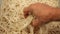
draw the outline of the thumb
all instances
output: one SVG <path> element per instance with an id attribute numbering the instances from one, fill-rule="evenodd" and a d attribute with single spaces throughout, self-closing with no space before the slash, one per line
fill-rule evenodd
<path id="1" fill-rule="evenodd" d="M 29 14 L 29 9 L 30 8 L 26 7 L 23 9 L 24 16 L 26 19 Z"/>

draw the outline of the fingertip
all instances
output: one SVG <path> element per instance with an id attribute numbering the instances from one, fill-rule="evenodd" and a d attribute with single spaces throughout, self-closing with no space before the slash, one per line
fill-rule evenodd
<path id="1" fill-rule="evenodd" d="M 26 19 L 29 14 L 29 10 L 28 7 L 25 7 L 23 10 L 24 16 Z"/>
<path id="2" fill-rule="evenodd" d="M 34 19 L 31 24 L 32 24 L 33 27 L 37 27 L 39 23 L 39 20 L 38 19 Z"/>

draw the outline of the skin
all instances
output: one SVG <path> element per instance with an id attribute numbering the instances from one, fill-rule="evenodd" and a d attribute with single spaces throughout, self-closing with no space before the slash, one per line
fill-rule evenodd
<path id="1" fill-rule="evenodd" d="M 50 6 L 46 4 L 41 3 L 37 3 L 33 4 L 29 5 L 31 6 L 25 7 L 23 11 L 24 11 L 24 15 L 26 19 L 30 12 L 35 18 L 32 20 L 32 25 L 35 27 L 40 26 L 49 22 L 54 21 L 60 21 L 60 8 L 55 8 Z"/>

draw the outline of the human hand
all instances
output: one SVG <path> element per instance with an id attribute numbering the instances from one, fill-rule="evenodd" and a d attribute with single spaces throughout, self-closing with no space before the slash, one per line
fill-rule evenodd
<path id="1" fill-rule="evenodd" d="M 24 9 L 24 15 L 26 18 L 29 14 L 30 12 L 34 17 L 35 15 L 35 19 L 33 19 L 32 24 L 34 27 L 44 24 L 50 21 L 51 21 L 52 17 L 55 13 L 55 9 L 52 7 L 48 5 L 41 3 L 34 3 L 36 4 L 31 4 L 31 5 L 25 8 Z"/>

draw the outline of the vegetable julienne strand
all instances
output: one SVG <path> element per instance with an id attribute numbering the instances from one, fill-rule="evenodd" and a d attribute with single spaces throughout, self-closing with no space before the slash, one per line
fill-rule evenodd
<path id="1" fill-rule="evenodd" d="M 25 24 L 20 28 L 20 31 L 28 26 L 31 22 L 33 18 L 31 14 L 30 16 L 27 16 L 29 17 L 22 22 L 23 23 Z M 29 20 L 29 18 L 30 18 L 30 19 Z M 28 20 L 28 21 L 27 22 L 27 20 Z"/>
<path id="2" fill-rule="evenodd" d="M 6 28 L 1 25 L 0 24 L 0 28 L 1 26 L 7 33 L 8 34 L 8 32 Z"/>
<path id="3" fill-rule="evenodd" d="M 14 24 L 12 23 L 11 22 L 7 17 L 8 16 L 2 16 L 5 17 L 7 21 L 11 24 Z"/>
<path id="4" fill-rule="evenodd" d="M 30 26 L 29 24 L 30 34 L 34 34 L 34 28 L 31 24 Z"/>

